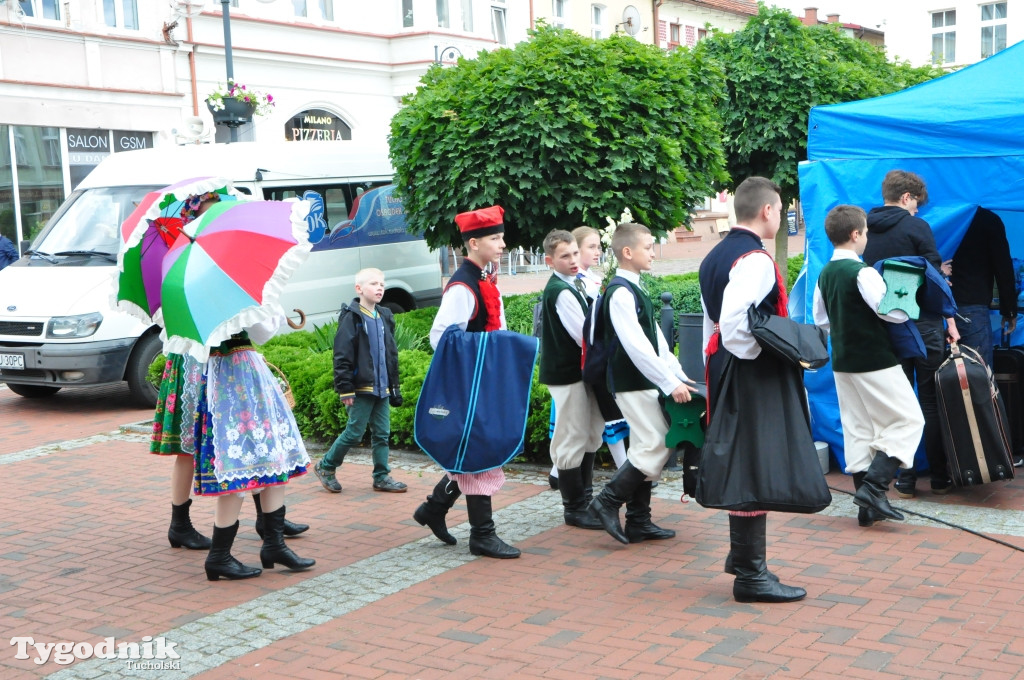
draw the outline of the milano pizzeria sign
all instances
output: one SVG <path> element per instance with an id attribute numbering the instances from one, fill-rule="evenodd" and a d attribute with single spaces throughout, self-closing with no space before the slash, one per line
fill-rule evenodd
<path id="1" fill-rule="evenodd" d="M 329 111 L 321 109 L 311 109 L 299 113 L 292 117 L 285 125 L 285 140 L 290 141 L 338 141 L 351 139 L 351 128 L 335 114 Z"/>

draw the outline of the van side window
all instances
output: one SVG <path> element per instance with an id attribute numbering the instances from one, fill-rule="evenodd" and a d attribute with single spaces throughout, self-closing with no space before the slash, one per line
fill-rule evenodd
<path id="1" fill-rule="evenodd" d="M 328 226 L 328 234 L 340 223 L 351 218 L 356 198 L 370 189 L 389 184 L 389 181 L 376 181 L 352 182 L 330 184 L 303 184 L 298 186 L 284 187 L 264 187 L 263 191 L 265 200 L 284 200 L 288 198 L 299 197 L 306 191 L 314 191 L 324 198 L 325 214 L 324 216 Z"/>

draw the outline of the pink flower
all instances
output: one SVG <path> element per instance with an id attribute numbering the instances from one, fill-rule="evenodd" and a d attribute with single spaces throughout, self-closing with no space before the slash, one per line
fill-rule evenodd
<path id="1" fill-rule="evenodd" d="M 239 413 L 239 418 L 243 420 L 250 420 L 252 419 L 252 415 L 250 412 L 246 410 Z"/>
<path id="2" fill-rule="evenodd" d="M 245 424 L 248 430 L 252 431 L 256 429 L 258 425 L 255 420 L 250 420 Z"/>
<path id="3" fill-rule="evenodd" d="M 173 413 L 175 412 L 176 399 L 176 395 L 170 394 L 167 398 L 165 402 L 165 406 L 168 412 Z"/>
<path id="4" fill-rule="evenodd" d="M 246 424 L 242 422 L 240 422 L 237 427 L 238 430 L 240 434 L 244 434 L 247 430 Z"/>
<path id="5" fill-rule="evenodd" d="M 258 483 L 254 480 L 250 479 L 252 480 L 249 480 L 246 486 L 247 489 L 257 488 L 258 487 Z"/>
<path id="6" fill-rule="evenodd" d="M 274 101 L 272 95 L 268 94 L 266 95 L 267 101 L 267 102 L 272 104 Z"/>

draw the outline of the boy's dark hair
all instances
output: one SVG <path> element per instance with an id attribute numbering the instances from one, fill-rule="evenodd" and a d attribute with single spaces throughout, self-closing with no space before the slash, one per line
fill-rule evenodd
<path id="1" fill-rule="evenodd" d="M 777 196 L 781 196 L 781 189 L 776 183 L 769 179 L 758 176 L 752 176 L 744 180 L 737 188 L 734 195 L 734 209 L 737 221 L 741 224 L 751 221 L 756 220 L 764 205 L 772 203 Z"/>
<path id="2" fill-rule="evenodd" d="M 575 244 L 576 242 L 571 233 L 565 230 L 559 229 L 555 229 L 548 233 L 543 242 L 543 250 L 546 256 L 552 257 L 559 244 L 565 243 L 570 244 Z"/>
<path id="3" fill-rule="evenodd" d="M 636 247 L 639 241 L 639 236 L 652 234 L 650 230 L 647 226 L 637 223 L 620 223 L 617 226 L 612 238 L 611 246 L 614 253 L 617 258 L 622 259 L 622 250 L 626 247 Z"/>
<path id="4" fill-rule="evenodd" d="M 866 228 L 866 212 L 861 208 L 854 205 L 838 205 L 831 209 L 825 219 L 825 231 L 830 242 L 836 247 L 849 241 L 853 232 L 863 232 Z"/>
<path id="5" fill-rule="evenodd" d="M 901 170 L 891 170 L 885 177 L 882 184 L 882 193 L 884 201 L 888 203 L 897 203 L 903 194 L 908 193 L 917 199 L 919 206 L 923 206 L 929 197 L 924 180 L 917 174 Z"/>

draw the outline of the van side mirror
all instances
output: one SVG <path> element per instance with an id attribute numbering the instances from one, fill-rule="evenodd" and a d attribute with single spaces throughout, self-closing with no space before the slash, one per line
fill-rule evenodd
<path id="1" fill-rule="evenodd" d="M 31 244 L 31 240 L 22 240 L 20 243 L 20 255 L 24 256 L 26 252 L 30 249 Z"/>

